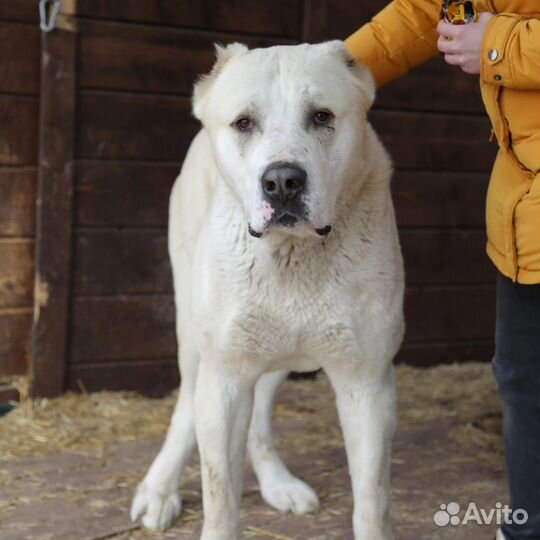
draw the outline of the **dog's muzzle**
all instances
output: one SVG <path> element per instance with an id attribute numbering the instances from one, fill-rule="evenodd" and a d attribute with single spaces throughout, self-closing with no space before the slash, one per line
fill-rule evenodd
<path id="1" fill-rule="evenodd" d="M 303 168 L 294 163 L 278 162 L 268 166 L 263 173 L 261 179 L 261 187 L 265 204 L 272 212 L 271 216 L 267 223 L 269 225 L 279 225 L 285 227 L 293 227 L 300 221 L 305 221 L 307 212 L 303 198 L 307 188 L 307 173 Z"/>
<path id="2" fill-rule="evenodd" d="M 265 214 L 265 228 L 275 225 L 291 229 L 300 223 L 307 221 L 307 210 L 303 196 L 307 191 L 307 173 L 302 167 L 295 163 L 279 162 L 270 165 L 266 168 L 261 177 L 261 188 L 263 196 L 263 206 Z M 333 227 L 329 225 L 314 230 L 320 236 L 327 236 Z M 248 233 L 255 238 L 260 238 L 264 231 L 257 231 L 248 224 Z"/>
<path id="3" fill-rule="evenodd" d="M 263 174 L 261 179 L 262 189 L 265 199 L 270 203 L 281 207 L 285 209 L 289 206 L 294 206 L 294 204 L 305 190 L 307 182 L 307 175 L 306 171 L 296 164 L 290 163 L 275 163 L 267 167 Z"/>

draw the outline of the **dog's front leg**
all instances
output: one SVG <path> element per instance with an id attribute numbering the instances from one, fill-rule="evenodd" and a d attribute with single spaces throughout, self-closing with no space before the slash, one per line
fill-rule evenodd
<path id="1" fill-rule="evenodd" d="M 336 400 L 346 448 L 354 498 L 353 528 L 355 540 L 393 540 L 393 535 L 389 512 L 390 498 L 390 458 L 392 438 L 395 428 L 395 391 L 393 369 L 391 365 L 383 373 L 375 375 L 365 374 L 362 369 L 348 368 L 329 370 L 329 375 L 336 393 Z"/>
<path id="2" fill-rule="evenodd" d="M 216 362 L 207 362 L 203 359 L 199 368 L 195 401 L 197 438 L 200 449 L 203 493 L 204 522 L 201 540 L 239 540 L 239 505 L 247 434 L 252 407 L 254 380 L 239 376 L 223 368 Z"/>

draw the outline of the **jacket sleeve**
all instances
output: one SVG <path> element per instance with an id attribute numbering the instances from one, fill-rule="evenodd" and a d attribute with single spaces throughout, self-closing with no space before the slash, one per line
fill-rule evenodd
<path id="1" fill-rule="evenodd" d="M 390 4 L 375 16 L 372 21 L 362 27 L 345 41 L 346 46 L 357 61 L 365 65 L 371 70 L 378 86 L 386 84 L 404 74 L 408 71 L 435 56 L 438 52 L 437 46 L 438 34 L 436 29 L 440 16 L 441 0 L 393 0 Z"/>
<path id="2" fill-rule="evenodd" d="M 540 89 L 540 19 L 524 19 L 518 15 L 502 13 L 494 17 L 487 26 L 482 45 L 481 76 L 482 80 L 487 83 L 511 88 L 524 89 Z"/>

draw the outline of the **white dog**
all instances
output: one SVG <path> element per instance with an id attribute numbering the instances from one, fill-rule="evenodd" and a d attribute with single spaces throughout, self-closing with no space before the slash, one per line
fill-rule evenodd
<path id="1" fill-rule="evenodd" d="M 390 447 L 395 425 L 395 392 L 392 362 L 403 336 L 403 268 L 390 191 L 391 162 L 365 116 L 374 99 L 374 84 L 367 70 L 355 64 L 340 41 L 314 45 L 282 46 L 251 50 L 237 43 L 217 50 L 217 61 L 211 73 L 195 84 L 193 111 L 204 127 L 192 143 L 170 200 L 169 250 L 173 266 L 182 381 L 181 392 L 164 445 L 138 489 L 131 510 L 132 520 L 142 516 L 144 526 L 155 529 L 167 528 L 182 510 L 178 489 L 180 477 L 197 440 L 201 459 L 205 519 L 201 540 L 238 540 L 240 502 L 246 441 L 264 501 L 282 512 L 307 513 L 318 509 L 318 497 L 308 485 L 291 474 L 274 449 L 271 430 L 271 414 L 275 391 L 290 370 L 309 371 L 323 367 L 333 385 L 344 436 L 355 502 L 353 521 L 355 540 L 391 540 L 389 512 Z"/>

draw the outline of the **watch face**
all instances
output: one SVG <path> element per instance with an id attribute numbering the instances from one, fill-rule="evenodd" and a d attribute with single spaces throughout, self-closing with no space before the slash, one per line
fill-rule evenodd
<path id="1" fill-rule="evenodd" d="M 448 23 L 457 25 L 473 23 L 477 21 L 477 14 L 472 1 L 470 0 L 444 0 L 442 7 L 441 18 Z"/>

